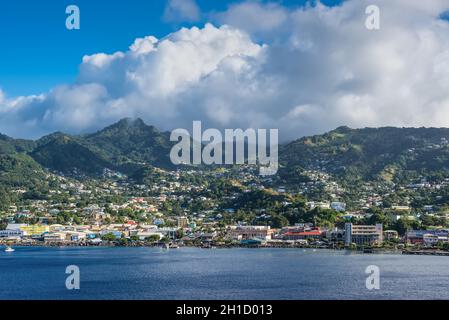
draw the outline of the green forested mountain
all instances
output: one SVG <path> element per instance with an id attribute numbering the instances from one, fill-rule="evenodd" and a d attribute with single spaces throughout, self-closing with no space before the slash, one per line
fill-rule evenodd
<path id="1" fill-rule="evenodd" d="M 96 133 L 80 137 L 82 143 L 102 158 L 117 166 L 132 163 L 144 163 L 153 165 L 157 167 L 167 167 L 171 165 L 169 157 L 170 151 L 173 144 L 169 140 L 170 134 L 161 132 L 153 126 L 148 126 L 140 119 L 133 120 L 129 119 L 123 119 L 117 123 L 106 128 Z"/>
<path id="2" fill-rule="evenodd" d="M 53 135 L 47 136 L 37 142 L 38 147 L 30 153 L 32 158 L 44 167 L 61 172 L 68 173 L 74 172 L 75 170 L 85 174 L 94 174 L 101 173 L 105 167 L 111 169 L 115 166 L 83 145 L 79 139 L 59 133 Z"/>
<path id="3" fill-rule="evenodd" d="M 35 142 L 30 140 L 13 139 L 5 135 L 0 134 L 0 154 L 10 154 L 16 152 L 29 152 L 33 150 L 35 146 Z"/>
<path id="4" fill-rule="evenodd" d="M 18 187 L 39 185 L 40 181 L 44 180 L 45 173 L 42 167 L 29 156 L 23 153 L 14 153 L 10 154 L 0 154 L 0 186 L 9 187 Z"/>
<path id="5" fill-rule="evenodd" d="M 158 167 L 171 167 L 169 155 L 172 144 L 169 140 L 169 133 L 162 133 L 152 126 L 148 126 L 140 119 L 133 120 L 129 119 L 124 119 L 95 133 L 81 136 L 71 136 L 59 132 L 44 137 L 35 142 L 35 148 L 28 154 L 39 163 L 46 168 L 66 173 L 78 172 L 83 174 L 94 175 L 101 174 L 105 168 L 132 174 L 143 165 L 150 165 Z"/>
<path id="6" fill-rule="evenodd" d="M 0 210 L 5 209 L 17 199 L 18 193 L 12 192 L 17 189 L 28 190 L 39 190 L 43 192 L 48 189 L 47 176 L 47 174 L 43 168 L 28 155 L 24 153 L 20 153 L 13 151 L 8 147 L 9 151 L 8 153 L 0 152 Z"/>
<path id="7" fill-rule="evenodd" d="M 44 180 L 44 169 L 35 161 L 27 153 L 32 151 L 35 146 L 35 142 L 24 140 L 17 140 L 4 135 L 0 135 L 0 187 L 7 188 L 13 188 L 25 186 L 30 187 L 38 185 L 40 181 Z"/>
<path id="8" fill-rule="evenodd" d="M 326 172 L 348 182 L 359 182 L 375 180 L 394 181 L 424 174 L 428 177 L 446 175 L 449 171 L 449 128 L 395 128 L 391 127 L 379 128 L 351 129 L 347 127 L 341 127 L 324 134 L 302 138 L 280 146 L 279 154 L 282 167 L 280 174 L 292 182 L 302 181 L 307 178 L 299 173 L 304 169 L 315 169 Z M 123 119 L 117 123 L 93 134 L 74 136 L 58 133 L 51 134 L 36 141 L 17 140 L 0 134 L 0 160 L 4 165 L 1 169 L 3 177 L 8 172 L 22 172 L 24 177 L 30 173 L 22 171 L 26 168 L 40 169 L 45 168 L 66 173 L 78 172 L 89 175 L 101 174 L 104 168 L 116 170 L 135 176 L 147 165 L 168 168 L 172 167 L 169 157 L 170 150 L 173 143 L 169 141 L 169 133 L 164 133 L 151 126 L 146 125 L 142 120 Z"/>
<path id="9" fill-rule="evenodd" d="M 347 181 L 362 181 L 382 179 L 388 181 L 398 180 L 408 177 L 417 176 L 421 174 L 431 175 L 445 175 L 449 169 L 449 128 L 395 128 L 391 127 L 379 128 L 351 129 L 344 126 L 325 134 L 302 138 L 282 146 L 279 151 L 281 162 L 287 171 L 299 168 L 308 169 L 318 169 L 330 173 Z"/>

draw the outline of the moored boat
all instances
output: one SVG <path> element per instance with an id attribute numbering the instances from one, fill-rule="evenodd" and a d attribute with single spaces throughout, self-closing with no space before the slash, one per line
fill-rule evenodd
<path id="1" fill-rule="evenodd" d="M 6 246 L 5 252 L 9 252 L 7 253 L 13 252 L 16 250 L 8 246 L 7 248 Z"/>

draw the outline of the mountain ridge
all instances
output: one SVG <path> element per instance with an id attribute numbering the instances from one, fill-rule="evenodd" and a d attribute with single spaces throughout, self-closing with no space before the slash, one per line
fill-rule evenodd
<path id="1" fill-rule="evenodd" d="M 281 169 L 294 175 L 295 170 L 320 170 L 350 181 L 362 181 L 380 179 L 392 181 L 403 178 L 404 174 L 418 175 L 426 172 L 439 173 L 449 170 L 449 128 L 436 128 L 388 127 L 352 129 L 346 126 L 341 126 L 323 134 L 307 136 L 279 145 L 279 152 Z M 117 170 L 132 175 L 144 166 L 151 166 L 169 169 L 175 169 L 168 156 L 174 143 L 169 140 L 170 132 L 160 132 L 156 127 L 147 124 L 141 119 L 126 118 L 95 132 L 82 135 L 69 135 L 61 132 L 57 132 L 44 136 L 37 140 L 22 140 L 0 135 L 0 154 L 24 154 L 30 157 L 41 166 L 57 172 L 70 173 L 77 171 L 90 175 L 99 175 L 105 169 Z"/>
<path id="2" fill-rule="evenodd" d="M 324 134 L 301 138 L 280 147 L 281 163 L 288 167 L 298 166 L 304 168 L 322 170 L 336 175 L 348 180 L 349 176 L 353 180 L 374 180 L 382 177 L 386 171 L 395 170 L 418 175 L 426 171 L 449 170 L 449 128 L 403 128 L 391 127 L 352 129 L 345 127 L 341 127 Z"/>

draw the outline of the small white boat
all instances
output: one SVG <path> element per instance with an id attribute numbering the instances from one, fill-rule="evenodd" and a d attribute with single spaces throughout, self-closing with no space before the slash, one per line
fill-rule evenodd
<path id="1" fill-rule="evenodd" d="M 5 252 L 13 252 L 16 250 L 8 246 L 5 250 Z"/>

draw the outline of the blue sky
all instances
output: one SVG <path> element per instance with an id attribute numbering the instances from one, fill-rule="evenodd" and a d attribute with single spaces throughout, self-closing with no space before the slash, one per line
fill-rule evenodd
<path id="1" fill-rule="evenodd" d="M 10 96 L 39 94 L 59 84 L 72 82 L 76 76 L 83 55 L 101 52 L 110 53 L 120 50 L 125 50 L 136 38 L 151 35 L 162 37 L 182 26 L 191 26 L 191 23 L 173 23 L 164 20 L 164 13 L 167 2 L 163 0 L 129 0 L 125 1 L 95 0 L 75 0 L 71 1 L 49 0 L 13 0 L 15 1 L 0 1 L 0 37 L 2 44 L 0 52 L 0 87 Z M 229 5 L 239 1 L 213 0 L 198 0 L 197 2 L 203 14 L 200 21 L 194 24 L 201 25 L 205 23 L 209 12 L 224 11 Z M 81 12 L 81 30 L 70 31 L 65 28 L 65 7 L 70 4 L 77 4 Z M 304 6 L 305 0 L 286 0 L 279 2 L 288 7 Z M 321 2 L 330 6 L 341 1 L 336 0 L 329 0 Z"/>
<path id="2" fill-rule="evenodd" d="M 130 0 L 124 1 L 112 0 L 16 0 L 0 1 L 0 133 L 22 138 L 36 138 L 55 131 L 62 131 L 75 134 L 92 132 L 125 117 L 138 117 L 162 130 L 191 127 L 192 121 L 201 120 L 205 127 L 221 129 L 232 128 L 279 128 L 281 141 L 323 132 L 345 125 L 356 128 L 387 126 L 449 126 L 449 0 L 323 0 L 307 6 L 305 0 Z M 67 30 L 65 8 L 71 4 L 77 4 L 81 11 L 81 30 Z M 378 28 L 370 28 L 373 19 L 377 20 Z M 378 13 L 370 13 L 374 5 Z"/>

